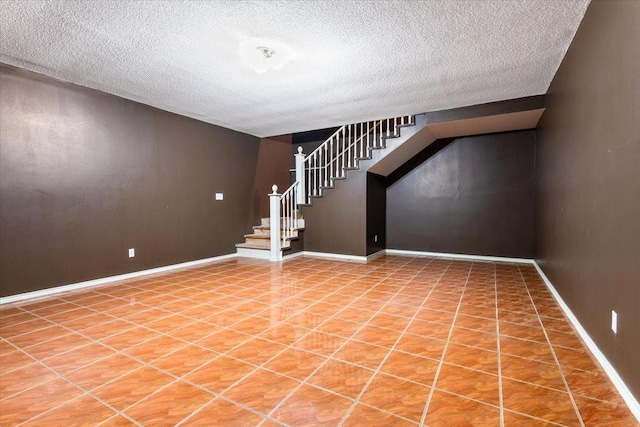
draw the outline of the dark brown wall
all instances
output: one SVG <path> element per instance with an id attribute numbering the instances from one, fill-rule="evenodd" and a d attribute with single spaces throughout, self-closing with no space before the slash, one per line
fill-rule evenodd
<path id="1" fill-rule="evenodd" d="M 367 196 L 367 172 L 362 170 L 349 170 L 347 180 L 337 180 L 335 189 L 325 190 L 323 198 L 313 198 L 313 206 L 302 209 L 306 224 L 304 245 L 305 251 L 310 251 L 361 256 L 367 255 Z"/>
<path id="2" fill-rule="evenodd" d="M 496 256 L 532 258 L 533 254 L 534 148 L 535 131 L 521 131 L 462 138 L 455 140 L 393 184 L 387 190 L 387 248 L 396 249 Z"/>
<path id="3" fill-rule="evenodd" d="M 279 193 L 285 191 L 293 182 L 291 177 L 290 170 L 294 167 L 291 144 L 291 135 L 284 135 L 275 137 L 263 138 L 260 141 L 260 146 L 255 175 L 255 179 L 253 193 L 252 216 L 252 221 L 251 225 L 256 225 L 260 224 L 260 218 L 265 218 L 269 217 L 269 198 L 268 194 L 272 193 L 272 186 L 277 184 Z"/>
<path id="4" fill-rule="evenodd" d="M 3 65 L 0 69 L 0 269 L 1 295 L 6 296 L 71 283 L 235 252 L 234 244 L 240 242 L 248 224 L 259 142 L 257 138 L 159 110 L 92 90 L 64 83 Z M 224 201 L 214 201 L 214 192 L 224 192 Z M 127 248 L 136 248 L 136 258 L 128 258 Z"/>
<path id="5" fill-rule="evenodd" d="M 640 370 L 637 363 L 640 350 L 640 45 L 640 1 L 592 1 L 575 37 L 549 89 L 547 107 L 537 132 L 537 209 L 536 216 L 537 238 L 536 259 L 553 284 L 594 341 L 623 378 L 636 397 L 640 400 Z M 614 335 L 610 328 L 612 309 L 618 312 L 618 334 Z"/>

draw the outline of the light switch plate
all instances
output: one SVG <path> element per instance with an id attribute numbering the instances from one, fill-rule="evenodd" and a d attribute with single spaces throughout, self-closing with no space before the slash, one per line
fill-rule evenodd
<path id="1" fill-rule="evenodd" d="M 223 200 L 224 196 L 223 193 L 215 193 L 215 200 Z"/>

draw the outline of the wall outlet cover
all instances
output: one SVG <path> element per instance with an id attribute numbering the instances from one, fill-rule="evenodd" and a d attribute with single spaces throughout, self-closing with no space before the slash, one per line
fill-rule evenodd
<path id="1" fill-rule="evenodd" d="M 135 257 L 135 250 L 134 248 L 130 248 L 128 251 L 128 256 L 131 258 Z"/>
<path id="2" fill-rule="evenodd" d="M 224 198 L 224 197 L 223 193 L 215 193 L 215 200 L 223 200 Z"/>

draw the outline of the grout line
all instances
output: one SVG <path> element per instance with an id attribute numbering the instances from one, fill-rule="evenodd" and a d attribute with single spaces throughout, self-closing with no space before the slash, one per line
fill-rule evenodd
<path id="1" fill-rule="evenodd" d="M 585 427 L 585 425 L 570 388 L 565 377 L 562 367 L 558 359 L 552 344 L 549 338 L 537 308 L 529 290 L 528 286 L 521 269 L 518 265 L 517 267 L 523 284 L 535 311 L 538 318 L 539 323 L 545 336 L 553 357 L 556 363 L 557 368 L 559 372 L 568 394 L 572 405 L 577 417 L 581 427 Z"/>
<path id="2" fill-rule="evenodd" d="M 500 344 L 500 326 L 499 311 L 498 288 L 498 281 L 496 273 L 496 266 L 494 263 L 493 270 L 494 282 L 495 304 L 496 337 L 498 373 L 499 401 L 500 413 L 500 427 L 505 427 L 504 418 L 503 384 L 502 383 L 502 368 Z"/>
<path id="3" fill-rule="evenodd" d="M 424 427 L 426 417 L 435 389 L 438 378 L 443 364 L 447 349 L 449 343 L 455 327 L 455 323 L 463 300 L 465 291 L 474 264 L 472 260 L 469 267 L 466 280 L 462 288 L 457 307 L 452 321 L 450 330 L 442 352 L 441 356 L 432 384 L 420 421 L 419 425 Z"/>

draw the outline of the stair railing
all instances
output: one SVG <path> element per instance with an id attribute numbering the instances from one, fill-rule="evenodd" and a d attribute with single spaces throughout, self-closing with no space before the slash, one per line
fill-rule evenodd
<path id="1" fill-rule="evenodd" d="M 278 188 L 276 184 L 271 187 L 273 192 L 270 196 L 270 260 L 275 261 L 281 260 L 281 249 L 286 245 L 287 241 L 296 236 L 299 226 L 297 194 L 298 192 L 298 182 L 296 181 L 286 190 L 281 194 L 277 193 Z"/>
<path id="2" fill-rule="evenodd" d="M 335 179 L 346 178 L 346 170 L 356 168 L 359 160 L 369 157 L 372 149 L 384 148 L 384 139 L 396 136 L 399 127 L 413 124 L 413 116 L 403 116 L 394 118 L 342 126 L 323 143 L 307 156 L 299 146 L 296 156 L 296 181 L 281 194 L 277 193 L 278 188 L 275 184 L 270 195 L 270 260 L 277 261 L 282 260 L 282 248 L 288 240 L 295 236 L 299 227 L 298 214 L 298 205 L 310 204 L 312 197 L 321 197 L 323 189 L 334 185 Z"/>

